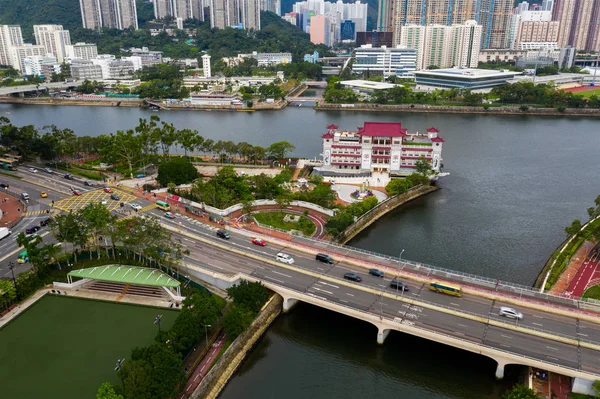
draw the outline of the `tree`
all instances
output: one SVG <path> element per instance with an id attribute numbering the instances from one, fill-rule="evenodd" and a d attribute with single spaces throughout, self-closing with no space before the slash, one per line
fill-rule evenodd
<path id="1" fill-rule="evenodd" d="M 420 157 L 415 163 L 417 173 L 422 175 L 424 176 L 428 176 L 432 173 L 431 167 L 431 163 L 423 157 Z"/>
<path id="2" fill-rule="evenodd" d="M 116 393 L 116 392 L 113 386 L 110 382 L 104 382 L 100 387 L 96 395 L 96 399 L 123 399 L 125 398 L 121 395 Z"/>
<path id="3" fill-rule="evenodd" d="M 246 330 L 252 323 L 254 317 L 251 312 L 240 307 L 233 304 L 223 319 L 223 325 L 228 335 L 232 338 L 236 337 Z"/>
<path id="4" fill-rule="evenodd" d="M 228 296 L 233 300 L 233 302 L 241 308 L 249 311 L 254 314 L 258 313 L 269 297 L 269 291 L 259 282 L 255 282 L 251 283 L 243 279 L 238 285 L 234 285 L 227 289 Z"/>
<path id="5" fill-rule="evenodd" d="M 596 398 L 600 398 L 600 380 L 598 380 L 594 382 L 592 386 L 592 390 L 595 392 L 596 396 Z"/>
<path id="6" fill-rule="evenodd" d="M 568 236 L 577 235 L 580 231 L 582 227 L 581 221 L 579 219 L 575 219 L 571 224 L 571 225 L 565 228 L 565 232 L 566 232 Z"/>
<path id="7" fill-rule="evenodd" d="M 199 177 L 199 173 L 192 163 L 188 159 L 180 157 L 173 157 L 162 162 L 158 169 L 158 175 L 156 179 L 163 187 L 171 183 L 177 185 L 189 183 L 195 180 Z"/>
<path id="8" fill-rule="evenodd" d="M 117 131 L 115 135 L 111 134 L 109 139 L 108 146 L 104 148 L 100 153 L 113 162 L 123 161 L 127 163 L 129 175 L 132 179 L 133 175 L 134 165 L 141 159 L 142 151 L 142 141 L 140 135 L 136 135 L 134 130 L 130 129 L 126 131 Z"/>
<path id="9" fill-rule="evenodd" d="M 79 216 L 76 211 L 75 213 L 62 214 L 55 217 L 52 226 L 54 235 L 59 242 L 66 242 L 71 244 L 75 247 L 84 245 L 88 240 L 87 233 L 83 224 L 80 220 Z M 75 262 L 77 262 L 77 252 L 74 253 Z"/>
<path id="10" fill-rule="evenodd" d="M 392 179 L 387 185 L 385 188 L 386 192 L 391 195 L 396 195 L 405 193 L 410 187 L 410 183 L 405 179 Z"/>
<path id="11" fill-rule="evenodd" d="M 271 144 L 266 150 L 270 158 L 278 160 L 285 159 L 288 153 L 295 150 L 296 147 L 292 144 L 286 141 L 282 141 Z"/>
<path id="12" fill-rule="evenodd" d="M 275 200 L 281 212 L 290 205 L 291 199 L 289 195 L 287 194 L 281 194 L 275 198 Z"/>
<path id="13" fill-rule="evenodd" d="M 502 399 L 540 399 L 535 392 L 524 385 L 519 384 L 508 390 L 503 394 Z"/>
<path id="14" fill-rule="evenodd" d="M 198 132 L 194 130 L 188 129 L 184 129 L 177 131 L 177 140 L 184 150 L 184 156 L 187 157 L 188 151 L 192 152 L 196 148 Z"/>
<path id="15" fill-rule="evenodd" d="M 99 235 L 105 235 L 108 231 L 108 227 L 117 219 L 116 215 L 112 215 L 108 208 L 99 202 L 94 203 L 90 203 L 76 213 L 81 216 L 85 225 L 86 235 L 90 237 L 94 246 L 98 249 L 99 243 Z M 101 257 L 99 252 L 97 249 L 97 258 Z"/>

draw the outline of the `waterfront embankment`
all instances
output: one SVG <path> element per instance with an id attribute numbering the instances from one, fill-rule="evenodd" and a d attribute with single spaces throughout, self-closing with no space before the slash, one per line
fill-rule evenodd
<path id="1" fill-rule="evenodd" d="M 246 357 L 271 324 L 282 311 L 283 298 L 276 293 L 261 311 L 247 330 L 238 336 L 208 373 L 202 382 L 190 397 L 193 398 L 204 398 L 208 399 L 217 398 L 225 386 Z"/>
<path id="2" fill-rule="evenodd" d="M 314 109 L 320 111 L 330 111 L 395 112 L 430 113 L 474 114 L 507 115 L 524 115 L 547 116 L 585 116 L 600 117 L 600 109 L 594 108 L 542 108 L 523 106 L 451 106 L 432 105 L 422 104 L 374 104 L 366 103 L 344 104 L 328 104 L 320 101 Z"/>
<path id="3" fill-rule="evenodd" d="M 384 215 L 400 206 L 417 198 L 438 190 L 440 188 L 433 186 L 419 185 L 409 190 L 405 193 L 391 197 L 380 203 L 359 218 L 342 232 L 336 239 L 337 242 L 341 244 L 345 244 Z"/>

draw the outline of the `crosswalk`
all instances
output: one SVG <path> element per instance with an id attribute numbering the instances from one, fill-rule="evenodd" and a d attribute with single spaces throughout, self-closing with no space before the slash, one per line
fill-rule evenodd
<path id="1" fill-rule="evenodd" d="M 134 188 L 126 186 L 120 185 L 118 186 L 114 185 L 112 186 L 120 190 L 128 192 L 132 194 L 136 192 L 137 190 Z"/>
<path id="2" fill-rule="evenodd" d="M 152 203 L 140 209 L 138 212 L 145 212 L 153 209 L 157 207 L 155 203 Z"/>
<path id="3" fill-rule="evenodd" d="M 23 215 L 26 216 L 33 216 L 46 214 L 50 213 L 49 210 L 37 210 L 33 211 L 27 212 Z"/>

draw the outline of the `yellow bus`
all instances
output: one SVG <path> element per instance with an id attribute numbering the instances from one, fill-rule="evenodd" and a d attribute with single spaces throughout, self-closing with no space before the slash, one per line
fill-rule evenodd
<path id="1" fill-rule="evenodd" d="M 6 158 L 0 158 L 0 168 L 7 170 L 11 170 L 16 171 L 17 169 L 16 165 L 17 163 L 15 160 Z"/>
<path id="2" fill-rule="evenodd" d="M 169 211 L 170 209 L 170 208 L 169 204 L 163 201 L 158 200 L 157 202 L 156 200 L 156 205 L 158 209 L 160 209 L 164 211 Z"/>
<path id="3" fill-rule="evenodd" d="M 459 286 L 441 282 L 437 281 L 432 281 L 429 286 L 430 290 L 454 296 L 461 297 L 462 295 L 461 287 Z"/>
<path id="4" fill-rule="evenodd" d="M 7 153 L 3 155 L 4 158 L 12 160 L 16 163 L 18 164 L 22 164 L 22 156 L 17 155 L 8 153 Z"/>

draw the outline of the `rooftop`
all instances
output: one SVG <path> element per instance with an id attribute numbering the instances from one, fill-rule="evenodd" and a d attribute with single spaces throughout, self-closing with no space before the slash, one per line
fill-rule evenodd
<path id="1" fill-rule="evenodd" d="M 91 268 L 74 270 L 68 273 L 69 276 L 96 280 L 125 283 L 139 285 L 164 287 L 177 288 L 181 283 L 156 269 L 123 265 L 107 265 Z"/>
<path id="2" fill-rule="evenodd" d="M 502 77 L 511 78 L 517 75 L 521 75 L 523 72 L 514 72 L 506 70 L 493 70 L 470 68 L 448 68 L 446 69 L 415 71 L 416 75 L 434 76 L 443 77 L 450 77 L 454 76 L 468 79 L 487 78 L 493 78 Z"/>
<path id="3" fill-rule="evenodd" d="M 401 137 L 406 135 L 407 130 L 402 127 L 401 123 L 381 122 L 365 122 L 363 127 L 359 129 L 358 133 L 363 136 L 391 137 Z"/>
<path id="4" fill-rule="evenodd" d="M 385 90 L 390 89 L 396 86 L 401 86 L 401 85 L 383 82 L 379 82 L 363 80 L 349 80 L 345 81 L 341 81 L 340 84 L 344 86 L 349 86 L 349 87 L 365 89 L 376 90 Z"/>

